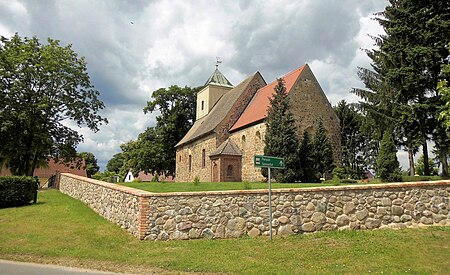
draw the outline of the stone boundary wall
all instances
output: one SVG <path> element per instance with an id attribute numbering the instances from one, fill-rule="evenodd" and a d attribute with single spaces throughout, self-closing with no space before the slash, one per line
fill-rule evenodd
<path id="1" fill-rule="evenodd" d="M 145 220 L 148 209 L 148 197 L 151 193 L 144 191 L 88 178 L 66 173 L 61 173 L 59 183 L 59 190 L 63 193 L 80 200 L 86 204 L 97 213 L 108 220 L 117 224 L 128 231 L 136 237 L 142 239 L 145 237 L 144 233 L 148 231 Z"/>
<path id="2" fill-rule="evenodd" d="M 125 228 L 138 238 L 148 240 L 190 239 L 205 238 L 237 238 L 244 235 L 255 236 L 269 234 L 268 201 L 267 190 L 253 190 L 173 193 L 152 193 L 67 174 L 61 176 L 61 191 L 82 200 L 101 215 Z M 273 235 L 285 235 L 319 231 L 357 229 L 399 228 L 426 226 L 431 225 L 450 226 L 450 181 L 399 183 L 292 189 L 272 189 Z"/>

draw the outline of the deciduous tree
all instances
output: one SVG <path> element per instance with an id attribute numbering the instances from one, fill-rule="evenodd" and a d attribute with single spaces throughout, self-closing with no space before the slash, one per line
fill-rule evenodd
<path id="1" fill-rule="evenodd" d="M 93 175 L 98 172 L 100 167 L 98 166 L 97 161 L 94 154 L 90 152 L 80 152 L 82 153 L 78 153 L 78 157 L 82 158 L 83 159 L 85 163 L 85 167 L 87 174 L 87 175 L 90 179 L 92 176 Z"/>
<path id="2" fill-rule="evenodd" d="M 175 146 L 184 136 L 189 130 L 195 121 L 196 111 L 196 96 L 201 87 L 193 88 L 187 86 L 183 88 L 175 85 L 168 88 L 162 88 L 157 90 L 152 93 L 151 100 L 147 102 L 147 105 L 144 109 L 144 113 L 151 112 L 159 112 L 160 114 L 156 117 L 157 123 L 154 130 L 147 129 L 147 131 L 153 131 L 154 141 L 159 143 L 153 145 L 149 143 L 140 143 L 140 145 L 157 146 L 160 159 L 163 166 L 158 165 L 158 167 L 151 168 L 150 170 L 157 169 L 161 169 L 167 174 L 174 175 L 175 171 L 175 159 L 176 153 Z M 156 152 L 156 148 L 150 148 L 147 150 Z"/>
<path id="3" fill-rule="evenodd" d="M 78 132 L 66 126 L 65 122 L 71 120 L 79 126 L 86 126 L 94 131 L 98 131 L 98 125 L 108 122 L 97 113 L 104 108 L 103 102 L 99 100 L 99 93 L 92 85 L 88 74 L 85 59 L 73 51 L 70 45 L 63 47 L 58 40 L 48 39 L 46 44 L 41 44 L 37 38 L 23 38 L 16 34 L 9 39 L 2 36 L 0 40 L 0 135 L 2 139 L 0 150 L 0 158 L 10 169 L 13 175 L 32 175 L 35 168 L 49 157 L 59 158 L 63 157 L 68 158 L 76 156 L 75 146 L 84 139 Z"/>

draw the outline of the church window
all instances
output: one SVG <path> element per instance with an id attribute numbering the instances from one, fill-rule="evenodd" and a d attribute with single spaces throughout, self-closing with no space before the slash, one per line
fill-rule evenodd
<path id="1" fill-rule="evenodd" d="M 201 105 L 201 109 L 203 112 L 204 108 L 204 102 L 202 99 Z"/>
<path id="2" fill-rule="evenodd" d="M 193 156 L 189 155 L 189 172 L 193 171 L 192 170 L 192 157 Z"/>
<path id="3" fill-rule="evenodd" d="M 233 165 L 228 165 L 227 167 L 227 171 L 226 173 L 227 177 L 232 177 L 233 175 Z"/>
<path id="4" fill-rule="evenodd" d="M 204 148 L 202 151 L 202 168 L 205 168 L 206 164 L 206 153 Z"/>
<path id="5" fill-rule="evenodd" d="M 261 136 L 260 131 L 257 131 L 256 133 L 257 141 L 260 141 L 261 140 Z"/>
<path id="6" fill-rule="evenodd" d="M 182 155 L 180 153 L 179 157 L 179 161 L 180 163 L 182 159 Z"/>

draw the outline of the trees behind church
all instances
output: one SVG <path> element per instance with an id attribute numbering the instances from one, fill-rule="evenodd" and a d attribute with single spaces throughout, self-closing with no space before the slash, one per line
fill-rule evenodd
<path id="1" fill-rule="evenodd" d="M 160 112 L 156 117 L 157 122 L 155 126 L 147 128 L 143 133 L 139 134 L 138 138 L 121 145 L 122 153 L 108 163 L 107 169 L 114 169 L 115 172 L 125 173 L 130 169 L 136 174 L 142 171 L 149 173 L 175 175 L 175 145 L 184 136 L 194 123 L 195 118 L 196 95 L 200 88 L 180 87 L 175 85 L 168 88 L 161 88 L 153 92 L 151 98 L 144 109 L 144 113 L 153 112 Z"/>

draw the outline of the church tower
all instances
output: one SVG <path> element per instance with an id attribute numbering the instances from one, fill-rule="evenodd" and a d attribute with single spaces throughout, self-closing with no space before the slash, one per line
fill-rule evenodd
<path id="1" fill-rule="evenodd" d="M 216 64 L 216 69 L 206 82 L 203 89 L 197 93 L 197 97 L 196 120 L 197 120 L 207 115 L 222 96 L 224 94 L 233 88 L 233 86 L 224 75 L 220 72 L 218 68 L 218 64 Z"/>

